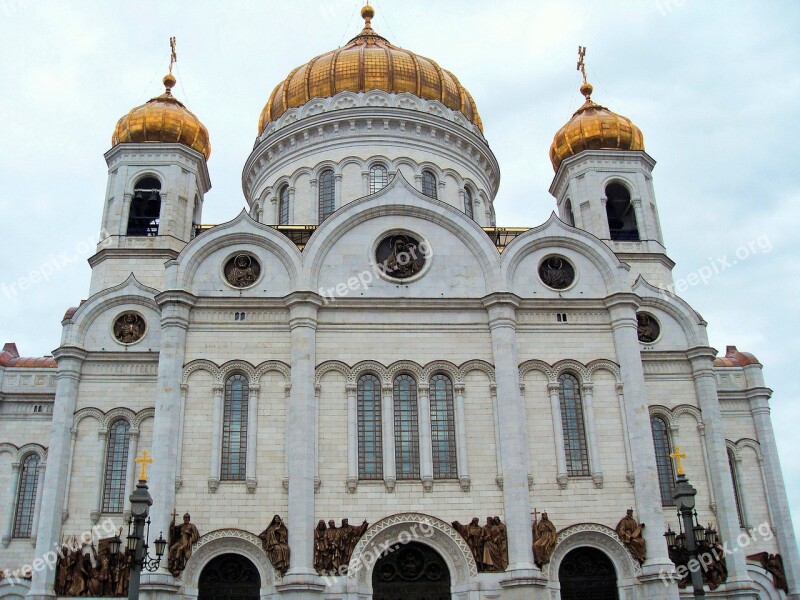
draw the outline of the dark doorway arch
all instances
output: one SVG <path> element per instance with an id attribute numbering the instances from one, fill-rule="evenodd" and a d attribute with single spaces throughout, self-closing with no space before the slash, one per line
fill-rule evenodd
<path id="1" fill-rule="evenodd" d="M 589 547 L 580 547 L 569 552 L 562 561 L 559 570 L 559 579 L 561 590 L 561 600 L 618 600 L 617 577 L 613 564 L 606 554 L 599 550 Z"/>
<path id="2" fill-rule="evenodd" d="M 249 559 L 237 554 L 224 554 L 209 561 L 203 569 L 199 579 L 198 600 L 259 600 L 260 596 L 261 581 L 259 573 L 256 567 Z"/>
<path id="3" fill-rule="evenodd" d="M 394 600 L 402 598 L 404 600 L 450 600 L 450 574 L 446 563 L 436 551 L 423 544 L 413 542 L 393 546 L 390 551 L 375 563 L 372 578 L 374 600 Z"/>

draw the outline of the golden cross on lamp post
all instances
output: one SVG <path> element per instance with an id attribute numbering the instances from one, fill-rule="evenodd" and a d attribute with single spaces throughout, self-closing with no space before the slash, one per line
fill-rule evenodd
<path id="1" fill-rule="evenodd" d="M 177 62 L 176 47 L 176 37 L 170 37 L 170 42 L 171 54 L 170 61 L 169 72 L 171 75 L 174 63 Z"/>
<path id="2" fill-rule="evenodd" d="M 140 481 L 147 481 L 147 465 L 154 462 L 153 458 L 151 458 L 146 450 L 143 449 L 142 456 L 135 459 L 136 464 L 141 464 L 141 470 L 139 478 Z"/>
<path id="3" fill-rule="evenodd" d="M 586 47 L 578 46 L 578 52 L 579 58 L 577 63 L 576 70 L 581 71 L 583 78 L 583 83 L 586 84 L 587 80 L 585 68 L 585 64 L 584 60 L 586 51 Z"/>
<path id="4" fill-rule="evenodd" d="M 682 460 L 688 457 L 685 452 L 681 452 L 679 447 L 677 445 L 674 452 L 669 455 L 676 461 L 677 469 L 677 475 L 685 475 L 685 472 L 683 468 Z"/>

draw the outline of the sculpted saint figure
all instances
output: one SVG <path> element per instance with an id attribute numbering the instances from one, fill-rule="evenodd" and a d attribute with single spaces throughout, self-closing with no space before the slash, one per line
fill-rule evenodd
<path id="1" fill-rule="evenodd" d="M 485 571 L 504 571 L 507 565 L 504 559 L 502 551 L 503 539 L 503 532 L 500 526 L 495 522 L 495 518 L 490 516 L 487 521 L 482 530 L 482 538 L 483 550 L 482 561 Z"/>
<path id="2" fill-rule="evenodd" d="M 338 561 L 337 568 L 346 572 L 348 566 L 354 550 L 359 540 L 366 531 L 368 527 L 368 523 L 365 519 L 360 526 L 350 526 L 348 519 L 344 518 L 339 531 L 338 550 L 337 555 Z"/>
<path id="3" fill-rule="evenodd" d="M 275 569 L 282 575 L 288 570 L 290 558 L 290 551 L 288 543 L 288 531 L 279 515 L 275 515 L 270 524 L 259 536 L 262 541 L 263 547 Z"/>
<path id="4" fill-rule="evenodd" d="M 254 284 L 258 278 L 260 271 L 260 265 L 256 262 L 247 254 L 239 254 L 226 264 L 226 279 L 232 286 L 243 288 Z"/>
<path id="5" fill-rule="evenodd" d="M 333 520 L 329 520 L 325 535 L 325 541 L 326 545 L 325 554 L 324 568 L 326 572 L 333 572 L 339 567 L 338 552 L 340 533 Z"/>
<path id="6" fill-rule="evenodd" d="M 468 525 L 461 525 L 458 521 L 454 521 L 452 525 L 457 532 L 464 538 L 470 548 L 479 570 L 483 570 L 482 555 L 482 529 L 479 523 L 479 519 L 475 516 Z"/>
<path id="7" fill-rule="evenodd" d="M 192 546 L 198 541 L 200 536 L 197 527 L 190 522 L 191 516 L 187 512 L 183 517 L 183 523 L 178 526 L 172 525 L 172 543 L 169 550 L 169 569 L 173 576 L 178 577 L 183 570 L 192 552 Z"/>
<path id="8" fill-rule="evenodd" d="M 633 510 L 628 508 L 626 516 L 622 518 L 616 527 L 616 532 L 620 539 L 630 550 L 633 556 L 642 564 L 646 558 L 646 542 L 643 536 L 644 523 L 639 524 L 633 517 Z"/>
<path id="9" fill-rule="evenodd" d="M 327 528 L 323 519 L 318 521 L 318 525 L 314 532 L 314 563 L 317 573 L 322 574 L 328 571 L 327 566 L 328 558 L 326 538 Z"/>
<path id="10" fill-rule="evenodd" d="M 534 525 L 533 534 L 533 551 L 536 565 L 540 567 L 544 564 L 549 562 L 556 545 L 557 536 L 557 532 L 555 527 L 549 519 L 547 512 L 543 512 L 541 520 Z"/>

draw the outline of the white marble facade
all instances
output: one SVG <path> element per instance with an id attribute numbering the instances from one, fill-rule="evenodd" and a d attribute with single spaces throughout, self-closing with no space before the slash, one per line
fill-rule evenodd
<path id="1" fill-rule="evenodd" d="M 671 444 L 687 451 L 686 470 L 698 491 L 698 511 L 731 545 L 751 531 L 747 547 L 727 557 L 728 582 L 711 597 L 776 599 L 788 597 L 748 555 L 764 551 L 783 555 L 792 598 L 800 598 L 800 566 L 769 413 L 770 389 L 765 386 L 758 360 L 731 347 L 722 359 L 708 345 L 705 320 L 670 291 L 672 265 L 663 246 L 653 182 L 654 160 L 643 151 L 587 150 L 564 161 L 553 178 L 554 215 L 499 248 L 492 239 L 500 169 L 481 131 L 459 113 L 409 94 L 343 92 L 289 111 L 260 135 L 242 175 L 249 210 L 193 237 L 210 183 L 205 156 L 179 143 L 125 143 L 108 150 L 109 182 L 102 227 L 111 234 L 90 261 L 94 273 L 88 298 L 64 316 L 62 341 L 52 360 L 21 359 L 11 345 L 0 356 L 0 568 L 17 569 L 44 555 L 66 535 L 79 534 L 107 518 L 121 527 L 127 510 L 104 514 L 101 504 L 109 429 L 120 418 L 130 423 L 126 491 L 134 485 L 133 456 L 145 449 L 155 457 L 151 478 L 153 532 L 167 531 L 173 510 L 190 513 L 202 535 L 184 573 L 177 581 L 165 569 L 143 577 L 142 593 L 149 598 L 198 597 L 199 577 L 208 561 L 226 552 L 243 554 L 260 573 L 262 598 L 370 598 L 374 588 L 369 567 L 342 577 L 322 578 L 313 571 L 313 528 L 320 518 L 370 523 L 353 556 L 366 556 L 410 531 L 425 531 L 418 540 L 436 549 L 449 569 L 453 598 L 560 598 L 559 565 L 570 550 L 586 545 L 604 551 L 615 567 L 620 598 L 678 599 L 678 587 L 659 576 L 671 569 L 663 532 L 677 525 L 673 507 L 662 507 L 650 417 L 659 416 L 668 425 Z M 220 468 L 224 385 L 231 374 L 240 374 L 249 382 L 245 478 L 227 482 Z M 382 396 L 383 478 L 366 480 L 359 471 L 356 385 L 364 372 L 379 378 Z M 417 385 L 420 476 L 412 481 L 398 477 L 394 454 L 392 381 L 404 373 Z M 429 384 L 439 372 L 453 381 L 456 476 L 433 477 Z M 479 573 L 468 546 L 449 523 L 498 514 L 508 528 L 509 568 L 503 573 Z M 572 373 L 580 386 L 589 473 L 570 477 L 559 407 L 559 374 Z M 429 254 L 422 272 L 406 281 L 384 276 L 374 268 L 374 248 L 387 234 L 409 232 L 427 243 Z M 134 185 L 145 176 L 161 181 L 162 235 L 129 238 L 125 226 Z M 614 181 L 630 192 L 641 241 L 609 240 L 603 190 Z M 34 525 L 27 537 L 14 537 L 21 462 L 34 453 L 39 459 Z M 274 571 L 256 537 L 275 513 L 286 519 L 292 555 L 290 569 L 283 577 Z M 533 563 L 530 514 L 547 511 L 560 533 L 554 555 L 541 569 Z M 0 598 L 53 598 L 53 571 L 39 568 L 31 579 L 0 579 Z M 648 559 L 640 566 L 612 530 L 629 507 L 645 525 Z M 257 259 L 262 272 L 250 287 L 236 288 L 225 279 L 224 264 L 240 252 Z M 539 264 L 553 254 L 574 265 L 574 283 L 558 291 L 539 278 Z M 288 185 L 289 224 L 316 226 L 302 249 L 278 228 L 279 194 Z M 335 171 L 335 213 L 318 224 L 318 177 L 326 167 Z M 112 325 L 127 310 L 142 316 L 147 331 L 136 343 L 121 343 Z M 660 336 L 645 344 L 637 338 L 637 312 L 646 312 L 660 324 Z M 370 195 L 370 167 L 385 165 L 389 184 Z M 438 200 L 422 193 L 422 171 L 435 174 Z M 472 197 L 472 219 L 463 202 Z"/>

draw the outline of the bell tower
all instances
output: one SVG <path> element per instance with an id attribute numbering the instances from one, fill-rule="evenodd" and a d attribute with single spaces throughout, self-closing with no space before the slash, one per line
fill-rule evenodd
<path id="1" fill-rule="evenodd" d="M 674 264 L 666 255 L 652 180 L 652 171 L 656 163 L 645 151 L 642 132 L 631 120 L 594 102 L 591 97 L 594 88 L 586 79 L 584 59 L 585 48 L 579 47 L 578 70 L 582 72 L 583 80 L 580 90 L 585 99 L 584 103 L 555 135 L 550 150 L 550 158 L 556 174 L 549 191 L 556 198 L 559 218 L 573 226 L 588 231 L 608 244 L 621 260 L 631 266 L 632 281 L 642 274 L 651 284 L 669 286 L 672 282 L 671 270 Z"/>
<path id="2" fill-rule="evenodd" d="M 177 82 L 171 70 L 176 59 L 174 38 L 172 37 L 170 71 L 164 78 L 164 93 L 135 108 L 119 119 L 112 137 L 112 147 L 105 155 L 108 168 L 108 181 L 102 221 L 102 239 L 97 252 L 89 261 L 93 270 L 90 295 L 122 282 L 132 273 L 145 285 L 158 289 L 162 289 L 164 262 L 176 257 L 180 251 L 194 236 L 201 219 L 203 200 L 211 185 L 207 164 L 211 152 L 208 131 L 198 118 L 173 96 L 172 89 Z"/>

